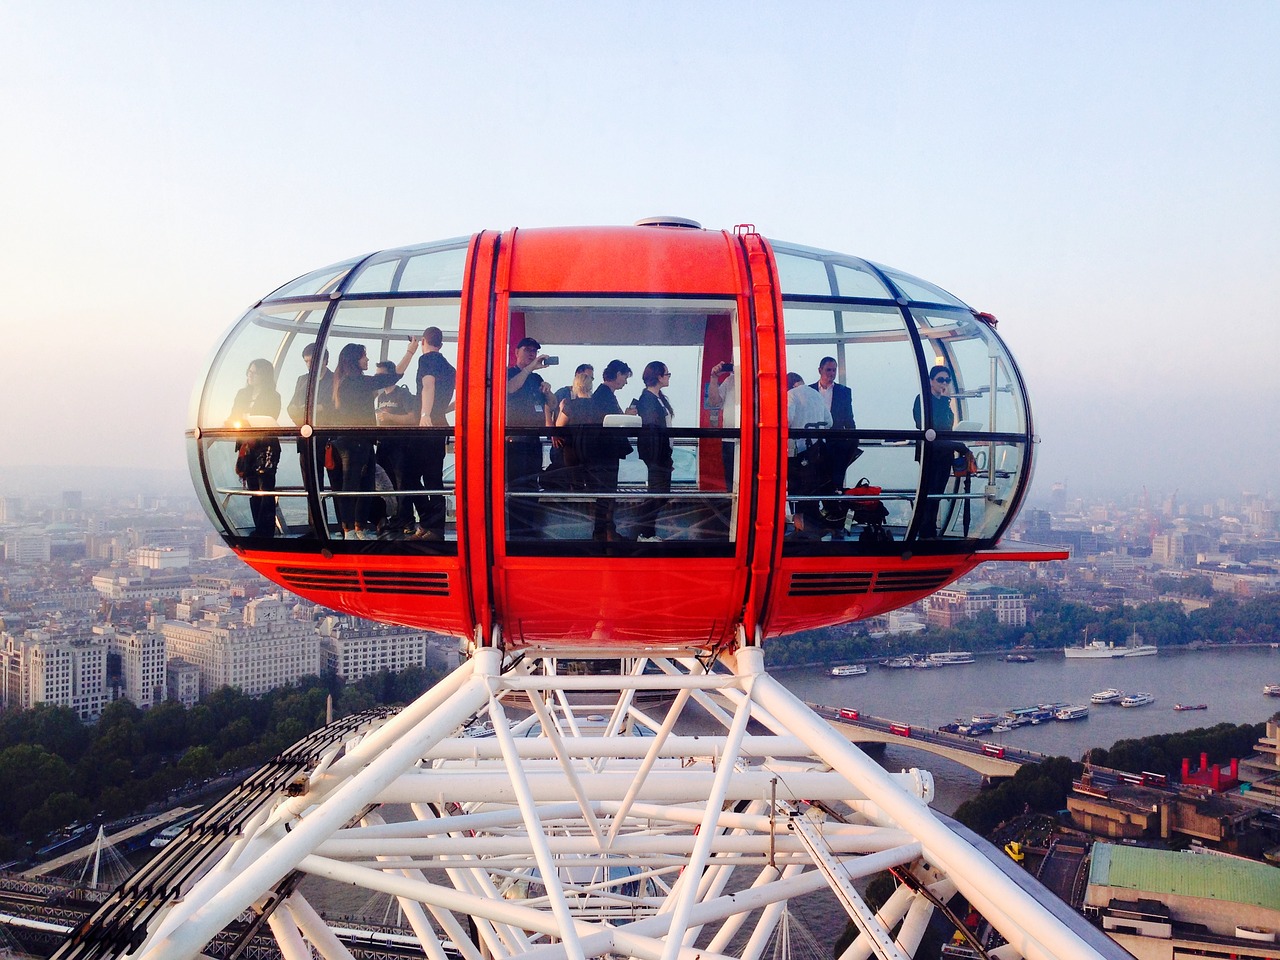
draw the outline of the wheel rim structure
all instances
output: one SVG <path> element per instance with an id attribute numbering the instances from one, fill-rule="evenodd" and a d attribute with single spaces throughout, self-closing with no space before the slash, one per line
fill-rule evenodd
<path id="1" fill-rule="evenodd" d="M 570 662 L 530 655 L 505 660 L 498 646 L 487 646 L 399 714 L 347 722 L 257 785 L 256 803 L 243 802 L 219 824 L 205 817 L 160 857 L 170 865 L 124 887 L 58 952 L 59 957 L 125 956 L 154 960 L 233 954 L 254 936 L 268 938 L 283 957 L 351 958 L 354 949 L 299 889 L 306 877 L 320 877 L 395 897 L 409 926 L 399 943 L 436 960 L 518 956 L 542 959 L 611 956 L 656 960 L 763 957 L 790 901 L 829 890 L 860 931 L 842 960 L 912 957 L 936 906 L 960 892 L 1007 941 L 993 955 L 1062 960 L 1127 954 L 1024 874 L 929 810 L 933 780 L 926 771 L 888 774 L 763 670 L 759 648 L 745 645 L 718 660 L 633 657 L 615 660 L 616 673 L 564 674 Z M 854 882 L 890 868 L 904 882 L 877 912 L 866 906 Z"/>

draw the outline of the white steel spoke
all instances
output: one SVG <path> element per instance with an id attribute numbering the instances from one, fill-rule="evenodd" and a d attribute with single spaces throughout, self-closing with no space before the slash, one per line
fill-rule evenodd
<path id="1" fill-rule="evenodd" d="M 130 960 L 195 960 L 215 932 L 266 911 L 261 930 L 284 956 L 350 960 L 347 926 L 325 920 L 312 876 L 396 899 L 403 919 L 396 950 L 408 939 L 427 960 L 585 960 L 596 957 L 642 960 L 762 960 L 772 945 L 801 944 L 795 899 L 822 896 L 851 916 L 858 934 L 839 960 L 906 960 L 916 952 L 934 906 L 960 891 L 1007 940 L 1001 960 L 1084 960 L 1100 957 L 1097 943 L 1038 904 L 1033 880 L 1022 885 L 930 811 L 932 779 L 920 770 L 888 774 L 764 671 L 759 649 L 747 647 L 713 661 L 659 656 L 619 659 L 586 674 L 538 651 L 504 665 L 499 648 L 478 648 L 469 662 L 398 715 L 354 719 L 337 740 L 316 750 L 303 773 L 272 787 L 228 830 L 213 834 L 219 850 L 151 920 Z M 905 879 L 877 912 L 869 908 L 852 884 L 888 869 Z"/>

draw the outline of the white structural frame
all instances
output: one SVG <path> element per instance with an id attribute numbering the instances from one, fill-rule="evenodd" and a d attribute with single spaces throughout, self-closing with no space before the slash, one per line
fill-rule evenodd
<path id="1" fill-rule="evenodd" d="M 125 956 L 146 960 L 197 958 L 217 935 L 237 924 L 271 935 L 283 957 L 346 960 L 353 949 L 307 898 L 308 878 L 324 878 L 396 898 L 411 942 L 432 960 L 583 960 L 607 955 L 645 960 L 760 960 L 787 919 L 787 902 L 826 891 L 859 931 L 839 960 L 903 960 L 914 955 L 936 906 L 960 893 L 1007 942 L 989 955 L 1044 960 L 1080 960 L 1123 955 L 1051 906 L 1053 895 L 998 863 L 931 811 L 932 777 L 922 770 L 888 774 L 765 671 L 759 647 L 744 645 L 720 658 L 594 655 L 615 660 L 613 674 L 564 674 L 571 662 L 532 650 L 511 659 L 495 646 L 476 647 L 467 661 L 407 708 L 336 743 L 298 780 L 273 795 L 234 835 L 219 839 L 218 857 L 136 933 Z M 864 901 L 855 883 L 889 869 L 901 883 L 878 911 Z"/>

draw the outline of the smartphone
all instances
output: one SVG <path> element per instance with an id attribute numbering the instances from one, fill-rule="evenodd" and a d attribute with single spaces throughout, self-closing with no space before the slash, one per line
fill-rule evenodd
<path id="1" fill-rule="evenodd" d="M 558 365 L 561 359 L 557 356 L 548 356 L 545 358 L 544 365 L 547 366 Z"/>
<path id="2" fill-rule="evenodd" d="M 733 372 L 734 368 L 734 364 L 731 362 L 722 362 L 722 370 L 727 373 Z"/>

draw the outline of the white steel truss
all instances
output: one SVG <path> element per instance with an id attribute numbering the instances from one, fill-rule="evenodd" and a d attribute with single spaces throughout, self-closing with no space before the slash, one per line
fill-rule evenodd
<path id="1" fill-rule="evenodd" d="M 900 960 L 913 956 L 936 907 L 960 893 L 1007 941 L 993 955 L 1043 960 L 1125 956 L 1110 940 L 1071 920 L 1033 880 L 1019 878 L 929 810 L 933 779 L 924 771 L 885 772 L 765 672 L 757 646 L 719 659 L 614 656 L 612 674 L 565 674 L 570 662 L 534 653 L 512 659 L 487 646 L 404 711 L 352 729 L 233 829 L 204 838 L 205 865 L 183 873 L 155 911 L 129 923 L 127 946 L 95 953 L 149 960 L 195 959 L 230 928 L 270 937 L 285 958 L 352 958 L 346 933 L 329 924 L 301 890 L 303 877 L 321 877 L 396 898 L 406 925 L 403 940 L 432 960 L 579 960 L 607 955 L 645 960 L 758 960 L 766 954 L 791 901 L 823 893 L 859 931 L 839 960 Z M 884 905 L 873 911 L 858 891 L 859 881 L 890 869 L 901 882 Z"/>

